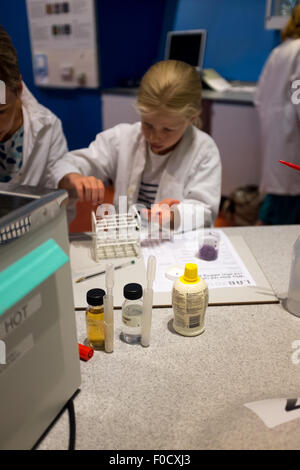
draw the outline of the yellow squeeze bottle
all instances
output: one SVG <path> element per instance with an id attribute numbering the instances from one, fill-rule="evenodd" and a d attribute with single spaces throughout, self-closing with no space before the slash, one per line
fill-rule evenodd
<path id="1" fill-rule="evenodd" d="M 194 336 L 199 335 L 205 331 L 204 320 L 205 314 L 208 303 L 208 288 L 206 282 L 198 276 L 197 265 L 192 263 L 187 263 L 185 266 L 185 270 L 184 275 L 177 279 L 174 283 L 172 291 L 172 305 L 174 313 L 174 319 L 173 326 L 175 331 L 184 336 Z"/>

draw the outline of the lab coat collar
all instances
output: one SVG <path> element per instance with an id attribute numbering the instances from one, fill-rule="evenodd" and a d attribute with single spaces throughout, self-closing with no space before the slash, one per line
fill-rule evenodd
<path id="1" fill-rule="evenodd" d="M 50 117 L 47 109 L 42 106 L 38 102 L 32 94 L 27 87 L 23 81 L 23 88 L 21 98 L 23 109 L 25 108 L 30 116 L 30 121 L 33 123 L 32 128 L 33 136 L 36 137 L 41 128 L 46 125 L 50 124 Z"/>
<path id="2" fill-rule="evenodd" d="M 28 156 L 31 154 L 34 145 L 38 139 L 38 135 L 41 130 L 46 126 L 51 124 L 49 113 L 47 113 L 45 108 L 41 105 L 37 101 L 28 89 L 24 82 L 22 82 L 23 87 L 21 96 L 22 108 L 24 124 L 24 148 L 23 155 Z"/>

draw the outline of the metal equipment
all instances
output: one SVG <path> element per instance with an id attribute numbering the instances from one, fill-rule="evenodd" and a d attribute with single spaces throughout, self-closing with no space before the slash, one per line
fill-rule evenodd
<path id="1" fill-rule="evenodd" d="M 76 391 L 80 384 L 80 369 L 74 310 L 71 274 L 68 255 L 69 249 L 65 204 L 67 200 L 66 191 L 54 191 L 8 184 L 0 184 L 0 340 L 5 346 L 5 357 L 0 358 L 0 449 L 31 449 Z"/>

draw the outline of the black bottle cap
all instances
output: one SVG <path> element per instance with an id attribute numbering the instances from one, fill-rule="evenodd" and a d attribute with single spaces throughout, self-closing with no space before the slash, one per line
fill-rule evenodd
<path id="1" fill-rule="evenodd" d="M 104 290 L 102 289 L 96 288 L 88 291 L 86 297 L 88 305 L 94 306 L 98 306 L 103 305 L 103 298 L 106 294 Z"/>
<path id="2" fill-rule="evenodd" d="M 132 283 L 125 285 L 123 291 L 125 299 L 134 300 L 141 298 L 143 294 L 143 290 L 141 285 L 137 283 Z"/>

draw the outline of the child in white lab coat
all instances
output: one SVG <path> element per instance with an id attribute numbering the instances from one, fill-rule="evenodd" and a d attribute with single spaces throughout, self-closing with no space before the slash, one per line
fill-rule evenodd
<path id="1" fill-rule="evenodd" d="M 300 207 L 300 183 L 299 174 L 280 164 L 277 160 L 283 160 L 300 165 L 300 115 L 299 92 L 300 66 L 300 4 L 293 11 L 291 17 L 282 32 L 282 43 L 273 50 L 265 65 L 258 84 L 255 100 L 259 115 L 261 132 L 263 162 L 260 189 L 266 195 L 259 213 L 258 225 L 265 224 L 270 225 L 299 223 Z"/>
<path id="2" fill-rule="evenodd" d="M 0 97 L 0 183 L 7 183 L 22 184 L 34 186 L 40 185 L 46 187 L 51 187 L 50 168 L 56 160 L 62 158 L 68 150 L 60 121 L 54 114 L 37 102 L 22 81 L 18 65 L 17 53 L 6 31 L 0 25 Z"/>
<path id="3" fill-rule="evenodd" d="M 159 213 L 160 220 L 169 221 L 175 225 L 176 230 L 181 230 L 183 218 L 191 217 L 197 210 L 202 211 L 204 226 L 212 226 L 218 213 L 221 191 L 221 166 L 219 153 L 213 139 L 196 127 L 200 117 L 201 107 L 201 78 L 193 67 L 181 61 L 162 61 L 153 65 L 143 77 L 138 93 L 137 108 L 141 115 L 141 122 L 133 124 L 120 124 L 97 135 L 95 141 L 90 144 L 89 148 L 73 151 L 57 162 L 53 170 L 54 181 L 61 188 L 76 191 L 80 199 L 98 202 L 103 201 L 104 185 L 112 181 L 115 188 L 114 203 L 118 206 L 119 196 L 127 196 L 128 206 L 137 203 L 145 206 L 144 214 L 148 210 L 150 215 Z M 176 211 L 170 209 L 171 205 L 176 205 Z"/>

